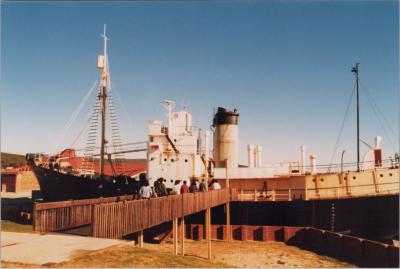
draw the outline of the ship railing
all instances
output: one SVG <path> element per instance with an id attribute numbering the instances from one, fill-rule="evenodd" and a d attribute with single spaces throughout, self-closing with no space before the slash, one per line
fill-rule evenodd
<path id="1" fill-rule="evenodd" d="M 297 188 L 275 189 L 268 189 L 267 191 L 258 189 L 239 189 L 237 201 L 269 201 L 273 202 L 282 201 L 305 200 L 310 200 L 333 199 L 364 197 L 385 195 L 400 194 L 399 182 L 383 182 L 385 183 L 355 185 L 347 186 L 311 188 Z"/>

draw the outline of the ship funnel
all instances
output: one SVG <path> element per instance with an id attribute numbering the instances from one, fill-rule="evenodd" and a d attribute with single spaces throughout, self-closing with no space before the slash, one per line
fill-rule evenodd
<path id="1" fill-rule="evenodd" d="M 382 165 L 382 150 L 380 146 L 381 140 L 382 142 L 382 137 L 380 136 L 376 136 L 375 139 L 374 160 L 375 166 L 376 167 L 381 167 Z"/>
<path id="2" fill-rule="evenodd" d="M 301 174 L 305 174 L 305 170 L 306 154 L 306 147 L 303 145 L 300 146 L 301 158 L 301 165 L 300 163 L 301 167 L 300 168 Z"/>
<path id="3" fill-rule="evenodd" d="M 254 166 L 254 151 L 255 145 L 253 144 L 249 144 L 247 145 L 248 157 L 248 166 L 249 168 L 253 168 Z"/>
<path id="4" fill-rule="evenodd" d="M 215 167 L 219 167 L 238 168 L 238 119 L 239 115 L 236 110 L 236 109 L 232 111 L 222 107 L 218 107 L 217 113 L 214 115 L 213 124 L 215 126 L 214 139 L 214 153 Z"/>

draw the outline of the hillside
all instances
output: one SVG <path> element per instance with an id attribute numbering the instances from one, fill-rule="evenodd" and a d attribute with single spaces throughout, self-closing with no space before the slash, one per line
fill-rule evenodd
<path id="1" fill-rule="evenodd" d="M 25 165 L 25 156 L 11 153 L 7 153 L 1 152 L 1 168 L 10 167 L 19 167 Z"/>

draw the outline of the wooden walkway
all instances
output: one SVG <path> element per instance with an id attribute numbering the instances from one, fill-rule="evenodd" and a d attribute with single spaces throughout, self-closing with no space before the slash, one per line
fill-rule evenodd
<path id="1" fill-rule="evenodd" d="M 233 189 L 223 189 L 198 193 L 192 193 L 180 195 L 174 195 L 144 200 L 134 200 L 132 196 L 125 196 L 93 199 L 70 201 L 43 203 L 35 203 L 34 208 L 34 231 L 43 232 L 61 231 L 85 225 L 91 225 L 91 236 L 105 238 L 120 238 L 125 235 L 141 231 L 150 227 L 195 213 L 220 205 L 228 203 L 237 200 L 237 192 Z"/>

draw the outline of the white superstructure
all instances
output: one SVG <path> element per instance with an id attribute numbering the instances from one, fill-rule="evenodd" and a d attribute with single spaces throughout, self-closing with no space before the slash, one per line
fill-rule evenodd
<path id="1" fill-rule="evenodd" d="M 163 125 L 161 121 L 154 120 L 149 122 L 148 127 L 149 142 L 148 145 L 148 178 L 152 186 L 154 181 L 161 177 L 167 180 L 166 187 L 171 189 L 174 184 L 175 180 L 186 181 L 189 186 L 190 179 L 205 177 L 206 158 L 205 157 L 207 151 L 205 147 L 200 146 L 204 140 L 204 133 L 199 129 L 192 126 L 192 115 L 185 110 L 174 112 L 173 109 L 175 105 L 173 101 L 166 100 L 165 105 L 168 112 L 167 117 L 168 126 Z"/>

